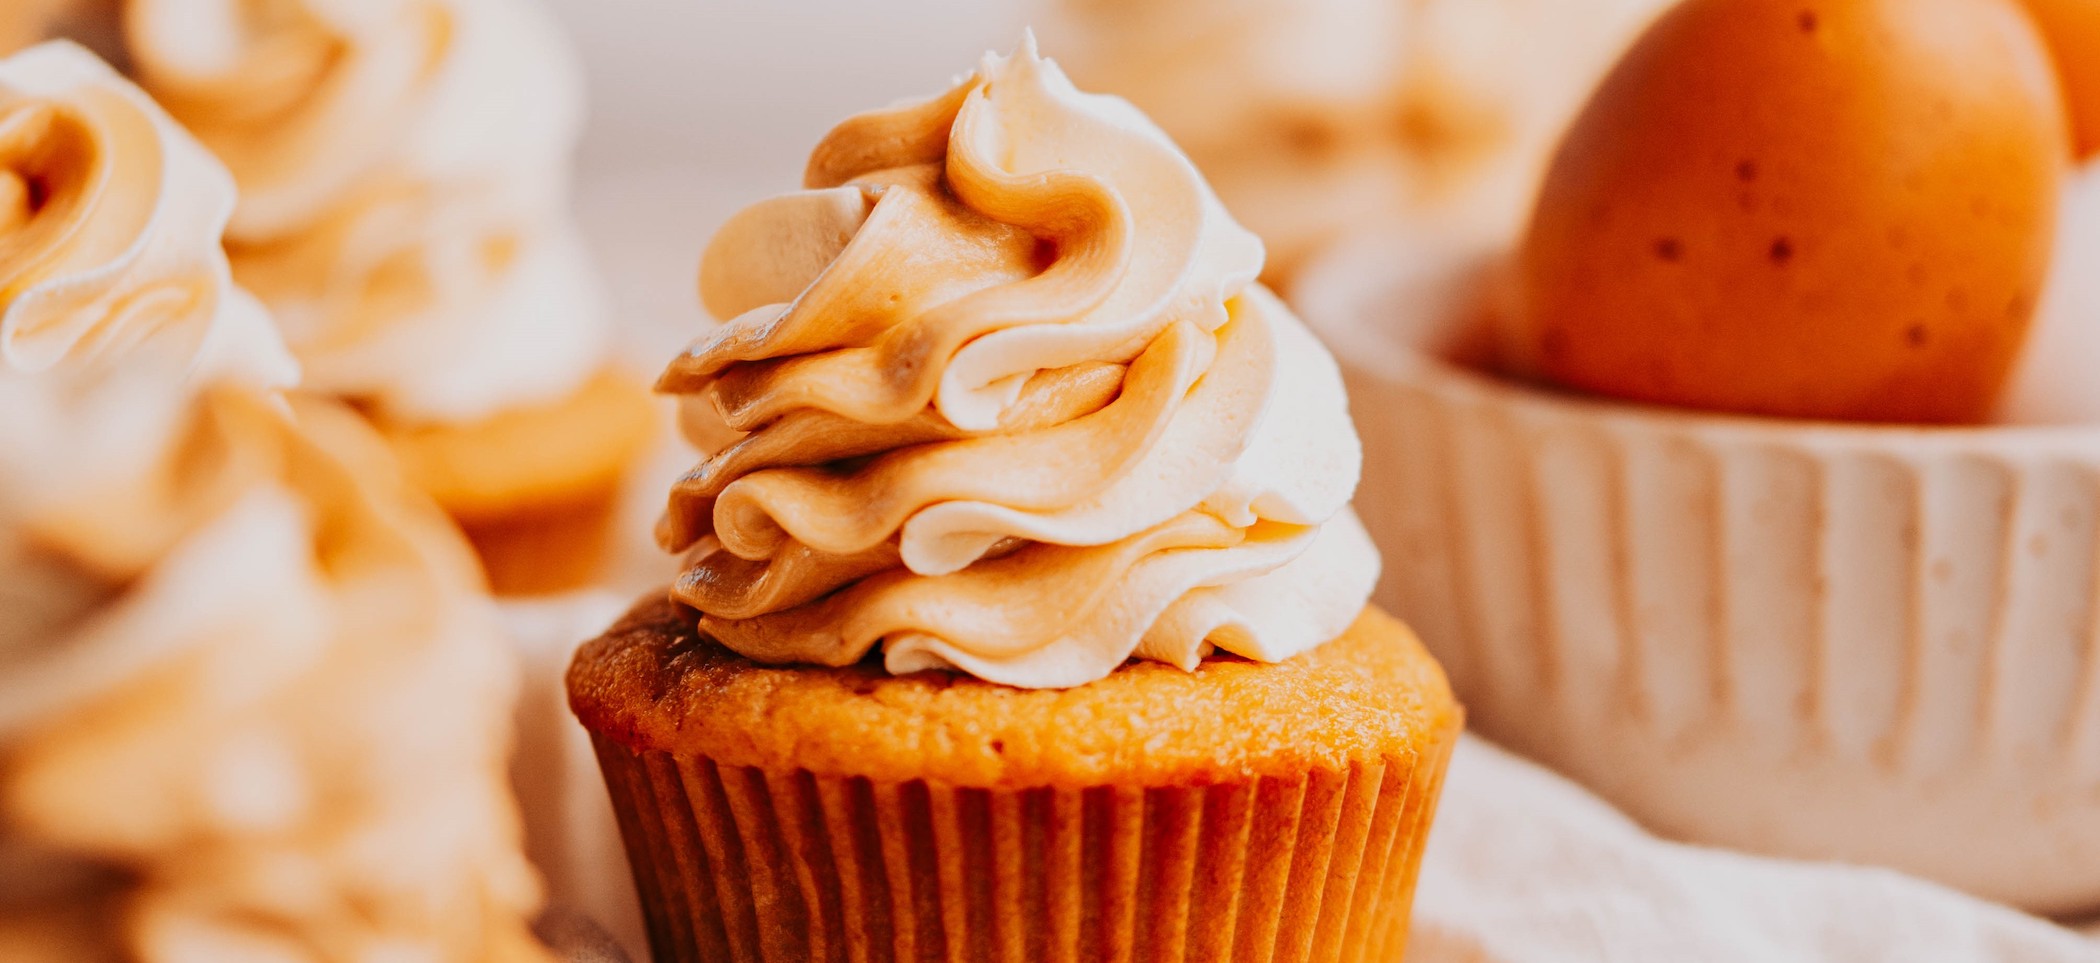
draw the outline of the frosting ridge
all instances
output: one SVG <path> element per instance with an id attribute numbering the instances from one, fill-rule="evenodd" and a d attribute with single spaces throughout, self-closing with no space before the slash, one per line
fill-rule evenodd
<path id="1" fill-rule="evenodd" d="M 92 363 L 154 341 L 166 352 L 190 355 L 199 367 L 275 388 L 292 384 L 299 374 L 268 319 L 250 296 L 233 284 L 219 238 L 234 204 L 234 187 L 224 168 L 160 109 L 86 50 L 66 42 L 51 42 L 0 61 L 0 360 L 12 371 L 36 374 L 65 361 Z"/>
<path id="2" fill-rule="evenodd" d="M 1124 101 L 1076 91 L 1030 41 L 934 98 L 846 120 L 814 150 L 802 192 L 756 204 L 726 224 L 702 259 L 703 296 L 712 311 L 736 315 L 669 365 L 659 384 L 738 432 L 676 485 L 658 535 L 688 560 L 672 594 L 702 612 L 702 629 L 758 660 L 848 664 L 880 645 L 893 672 L 941 666 L 1020 686 L 1069 686 L 1099 678 L 1133 655 L 1190 666 L 1214 645 L 1254 658 L 1284 658 L 1340 633 L 1366 599 L 1378 562 L 1347 507 L 1361 459 L 1333 360 L 1282 304 L 1256 283 L 1262 245 L 1233 221 L 1173 142 Z M 1262 597 L 1297 599 L 1284 619 Z"/>

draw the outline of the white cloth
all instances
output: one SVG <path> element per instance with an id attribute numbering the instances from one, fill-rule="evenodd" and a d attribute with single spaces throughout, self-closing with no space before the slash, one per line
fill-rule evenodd
<path id="1" fill-rule="evenodd" d="M 536 933 L 552 951 L 555 959 L 561 963 L 632 963 L 637 959 L 646 960 L 648 956 L 634 957 L 597 922 L 581 914 L 563 907 L 553 907 L 546 912 L 534 927 Z"/>
<path id="2" fill-rule="evenodd" d="M 2040 963 L 2100 963 L 2100 945 L 2054 924 L 1886 870 L 1768 859 L 1659 840 L 1579 786 L 1469 734 L 1453 760 L 1420 880 L 1409 963 L 1559 963 L 1578 960 L 1611 963 L 1768 963 L 1916 963 L 1994 961 Z"/>
<path id="3" fill-rule="evenodd" d="M 543 876 L 550 908 L 541 930 L 565 960 L 581 963 L 612 959 L 601 944 L 609 941 L 637 960 L 647 957 L 639 905 L 613 813 L 589 738 L 568 710 L 564 677 L 577 646 L 608 628 L 633 599 L 602 590 L 587 590 L 537 599 L 504 601 L 500 607 L 524 680 L 516 713 L 517 745 L 511 768 L 526 837 L 526 852 Z"/>

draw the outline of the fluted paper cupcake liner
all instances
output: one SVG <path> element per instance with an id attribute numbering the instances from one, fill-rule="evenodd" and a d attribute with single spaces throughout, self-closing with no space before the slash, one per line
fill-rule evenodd
<path id="1" fill-rule="evenodd" d="M 1404 947 L 1416 873 L 1449 750 L 1340 771 L 1203 786 L 982 789 L 768 771 L 633 749 L 600 735 L 596 743 L 634 867 L 658 961 L 959 961 L 1158 960 L 1397 961 Z"/>
<path id="2" fill-rule="evenodd" d="M 1652 826 L 1684 838 L 1779 854 L 1891 865 L 2040 912 L 2100 909 L 2100 429 L 1925 429 L 1824 425 L 1671 412 L 1576 399 L 1516 385 L 1409 350 L 1410 332 L 1426 331 L 1407 283 L 1365 281 L 1388 256 L 1353 255 L 1325 272 L 1329 290 L 1306 295 L 1308 317 L 1341 357 L 1367 456 L 1358 510 L 1388 560 L 1377 601 L 1411 623 L 1443 662 L 1477 729 L 1576 776 Z"/>

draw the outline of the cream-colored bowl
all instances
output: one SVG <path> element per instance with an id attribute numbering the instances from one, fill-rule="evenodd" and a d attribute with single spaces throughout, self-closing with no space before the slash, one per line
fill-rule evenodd
<path id="1" fill-rule="evenodd" d="M 1377 601 L 1409 620 L 1443 661 L 1478 731 L 1571 774 L 1663 834 L 1755 852 L 1891 866 L 2044 914 L 2100 910 L 2100 428 L 1921 429 L 1819 424 L 1687 413 L 1577 398 L 1511 383 L 1444 360 L 1458 344 L 1443 333 L 1488 284 L 1482 260 L 1399 240 L 1358 240 L 1327 253 L 1297 286 L 1297 307 L 1341 359 L 1366 452 L 1357 508 L 1387 558 Z"/>

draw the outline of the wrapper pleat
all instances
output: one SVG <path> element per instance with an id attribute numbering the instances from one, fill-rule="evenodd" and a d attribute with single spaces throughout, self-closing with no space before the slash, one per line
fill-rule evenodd
<path id="1" fill-rule="evenodd" d="M 852 961 L 1002 961 L 1399 961 L 1405 945 L 1415 879 L 1450 747 L 1448 739 L 1428 754 L 1282 777 L 1192 786 L 989 789 L 764 770 L 632 749 L 600 735 L 595 742 L 641 891 L 651 942 L 659 961 Z"/>

